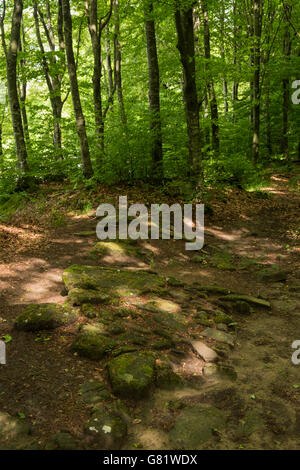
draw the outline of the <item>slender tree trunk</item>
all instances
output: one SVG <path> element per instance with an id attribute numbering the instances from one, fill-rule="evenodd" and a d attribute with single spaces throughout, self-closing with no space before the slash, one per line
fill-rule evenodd
<path id="1" fill-rule="evenodd" d="M 48 63 L 46 58 L 44 45 L 41 37 L 37 2 L 34 0 L 33 8 L 37 40 L 42 56 L 42 64 L 45 78 L 48 88 L 53 118 L 53 145 L 55 150 L 55 154 L 58 159 L 63 159 L 62 144 L 61 119 L 63 104 L 61 96 L 61 92 L 62 76 L 57 74 L 56 76 L 51 75 Z M 56 50 L 54 34 L 52 28 L 50 8 L 49 1 L 47 3 L 48 27 L 46 24 L 41 12 L 40 13 L 50 48 L 53 52 Z M 57 26 L 59 41 L 59 48 L 61 52 L 64 52 L 63 26 L 62 5 L 61 0 L 59 0 L 58 9 Z M 52 59 L 53 64 L 53 68 L 55 71 L 56 62 L 55 58 Z"/>
<path id="2" fill-rule="evenodd" d="M 190 165 L 192 172 L 192 177 L 195 182 L 196 187 L 202 197 L 203 195 L 203 184 L 204 182 L 202 164 L 202 143 L 199 118 L 199 105 L 196 82 L 195 55 L 195 47 L 193 21 L 193 8 L 181 9 L 178 7 L 175 12 L 175 19 L 178 41 L 177 47 L 179 51 L 183 70 L 183 91 L 186 114 L 187 128 L 188 132 Z"/>
<path id="3" fill-rule="evenodd" d="M 97 0 L 85 0 L 86 13 L 88 22 L 93 54 L 93 91 L 94 111 L 97 140 L 96 160 L 98 168 L 101 168 L 105 151 L 104 132 L 105 128 L 102 98 L 102 44 L 101 46 L 103 28 L 104 26 L 98 18 L 98 4 Z"/>
<path id="4" fill-rule="evenodd" d="M 25 141 L 26 141 L 27 150 L 30 152 L 30 140 L 29 127 L 27 113 L 26 105 L 27 89 L 27 83 L 26 76 L 22 74 L 22 80 L 18 87 L 19 93 L 21 110 L 23 123 Z M 25 45 L 25 34 L 24 25 L 22 21 L 21 27 L 22 35 L 21 35 L 19 48 L 20 52 L 26 52 Z M 21 70 L 25 71 L 26 63 L 24 59 L 21 59 L 20 66 Z"/>
<path id="5" fill-rule="evenodd" d="M 105 42 L 106 54 L 107 78 L 108 76 L 108 91 L 109 97 L 112 101 L 112 99 L 114 92 L 114 80 L 113 76 L 112 59 L 111 43 L 110 36 L 110 32 L 109 23 L 106 28 L 106 32 L 107 34 Z"/>
<path id="6" fill-rule="evenodd" d="M 221 49 L 220 47 L 221 57 L 225 68 L 226 66 L 225 45 L 225 6 L 223 2 L 222 1 L 221 10 L 220 20 L 221 22 Z M 226 70 L 223 75 L 223 86 L 224 108 L 224 112 L 225 116 L 226 116 L 229 110 L 228 97 L 228 83 L 227 81 Z"/>
<path id="7" fill-rule="evenodd" d="M 162 133 L 160 109 L 160 79 L 158 57 L 157 51 L 156 36 L 155 23 L 152 17 L 153 13 L 153 4 L 151 0 L 145 0 L 145 27 L 147 46 L 148 65 L 149 77 L 149 100 L 151 120 L 150 121 L 151 145 L 151 155 L 153 167 L 153 175 L 156 180 L 161 180 L 162 176 L 162 164 L 163 158 L 162 137 Z"/>
<path id="8" fill-rule="evenodd" d="M 233 60 L 234 72 L 236 75 L 236 71 L 238 63 L 237 54 L 238 56 L 238 31 L 239 29 L 237 25 L 237 2 L 238 1 L 234 0 L 233 5 L 233 24 L 234 22 L 233 29 Z M 232 120 L 234 124 L 236 121 L 236 104 L 238 100 L 239 83 L 237 79 L 234 77 L 232 91 L 232 99 L 233 113 Z"/>
<path id="9" fill-rule="evenodd" d="M 206 62 L 205 68 L 209 76 L 207 85 L 211 116 L 212 126 L 212 148 L 217 154 L 219 151 L 220 144 L 219 139 L 219 125 L 218 108 L 215 90 L 214 83 L 211 75 L 210 66 L 211 53 L 210 46 L 210 30 L 208 13 L 206 0 L 201 0 L 201 5 L 202 15 L 204 30 L 204 50 Z"/>
<path id="10" fill-rule="evenodd" d="M 252 151 L 252 156 L 254 163 L 257 163 L 259 159 L 260 147 L 260 81 L 261 59 L 261 42 L 262 22 L 263 0 L 253 0 L 253 39 L 254 46 L 253 47 L 253 64 L 254 68 L 253 83 L 253 97 L 252 116 L 253 128 Z"/>
<path id="11" fill-rule="evenodd" d="M 8 92 L 11 114 L 13 126 L 19 170 L 22 172 L 28 171 L 28 159 L 26 146 L 21 112 L 18 93 L 17 80 L 17 61 L 18 45 L 20 41 L 21 24 L 23 12 L 23 0 L 15 0 L 12 21 L 11 34 L 9 47 L 7 53 L 7 76 Z"/>
<path id="12" fill-rule="evenodd" d="M 114 0 L 114 6 L 113 4 L 114 12 L 115 29 L 114 32 L 114 54 L 115 58 L 114 63 L 114 67 L 115 83 L 117 94 L 118 101 L 121 120 L 126 135 L 128 140 L 128 133 L 127 118 L 125 108 L 123 95 L 122 76 L 122 57 L 120 41 L 120 27 L 119 4 L 119 0 Z"/>
<path id="13" fill-rule="evenodd" d="M 287 65 L 291 54 L 291 49 L 292 41 L 291 43 L 290 24 L 292 7 L 287 0 L 284 3 L 285 25 L 284 24 L 283 47 L 283 54 L 285 58 L 286 66 L 284 69 L 285 76 L 282 81 L 282 93 L 283 91 L 282 100 L 282 130 L 281 151 L 284 157 L 287 158 L 289 157 L 289 146 L 288 129 L 289 119 L 290 95 L 290 82 L 288 69 Z M 287 71 L 285 74 L 285 69 Z"/>
<path id="14" fill-rule="evenodd" d="M 85 120 L 82 108 L 78 84 L 76 66 L 73 48 L 72 21 L 70 9 L 70 4 L 69 0 L 63 0 L 63 10 L 64 32 L 65 44 L 68 68 L 71 91 L 72 95 L 73 105 L 76 120 L 77 130 L 81 151 L 83 169 L 83 173 L 86 178 L 90 178 L 93 174 L 89 148 L 86 130 Z"/>

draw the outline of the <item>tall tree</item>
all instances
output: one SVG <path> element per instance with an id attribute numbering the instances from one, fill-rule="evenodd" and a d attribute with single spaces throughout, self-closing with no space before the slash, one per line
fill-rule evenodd
<path id="1" fill-rule="evenodd" d="M 73 104 L 76 121 L 77 131 L 80 144 L 82 162 L 83 170 L 83 174 L 86 178 L 90 178 L 93 174 L 93 170 L 90 155 L 90 153 L 86 129 L 85 119 L 82 108 L 78 84 L 76 65 L 73 47 L 72 20 L 69 0 L 62 0 L 63 12 L 64 35 L 67 60 L 70 84 Z"/>
<path id="2" fill-rule="evenodd" d="M 282 128 L 281 151 L 285 158 L 289 158 L 289 147 L 288 128 L 290 100 L 290 96 L 289 61 L 291 53 L 292 43 L 290 28 L 291 15 L 292 11 L 292 6 L 289 1 L 284 1 L 284 22 L 283 45 L 283 55 L 285 60 L 284 75 L 285 75 L 282 81 Z"/>
<path id="3" fill-rule="evenodd" d="M 218 108 L 215 90 L 214 83 L 211 73 L 210 61 L 211 59 L 210 32 L 210 28 L 207 4 L 206 0 L 201 0 L 201 4 L 202 16 L 204 32 L 204 43 L 205 65 L 206 72 L 208 76 L 207 87 L 210 107 L 212 126 L 212 148 L 217 154 L 219 151 L 219 125 Z"/>
<path id="4" fill-rule="evenodd" d="M 144 0 L 145 27 L 147 47 L 149 82 L 149 94 L 150 116 L 151 151 L 151 155 L 153 167 L 153 175 L 155 180 L 161 180 L 162 174 L 163 149 L 162 144 L 162 132 L 160 108 L 160 76 L 157 49 L 155 22 L 153 16 L 153 2 L 150 0 Z"/>
<path id="5" fill-rule="evenodd" d="M 200 129 L 199 114 L 200 104 L 198 98 L 196 79 L 195 54 L 194 21 L 193 23 L 193 6 L 182 7 L 176 1 L 175 20 L 178 42 L 177 44 L 183 69 L 183 92 L 186 114 L 188 137 L 188 141 L 190 166 L 192 171 L 192 178 L 200 195 L 203 191 L 203 184 L 204 182 L 202 164 L 202 142 Z"/>
<path id="6" fill-rule="evenodd" d="M 24 172 L 28 171 L 28 158 L 21 111 L 18 92 L 17 73 L 17 64 L 18 46 L 20 43 L 21 25 L 23 13 L 23 0 L 14 0 L 14 6 L 11 25 L 11 30 L 9 46 L 8 48 L 5 40 L 4 23 L 6 8 L 6 4 L 5 0 L 3 2 L 3 11 L 0 20 L 0 25 L 3 47 L 6 58 L 8 94 L 15 140 L 19 171 Z"/>
<path id="7" fill-rule="evenodd" d="M 49 92 L 50 101 L 52 110 L 53 120 L 53 143 L 57 159 L 63 159 L 62 144 L 62 140 L 61 121 L 63 106 L 66 99 L 62 100 L 62 83 L 65 67 L 64 58 L 62 64 L 57 61 L 55 52 L 60 51 L 61 56 L 65 57 L 65 51 L 63 31 L 63 23 L 62 0 L 58 0 L 57 25 L 58 47 L 56 46 L 56 42 L 52 20 L 51 9 L 49 1 L 46 2 L 46 19 L 36 0 L 34 0 L 33 6 L 36 35 L 41 54 L 41 60 L 45 78 Z M 42 23 L 47 41 L 48 47 L 52 53 L 48 61 L 46 54 L 44 45 L 40 29 L 40 22 Z"/>
<path id="8" fill-rule="evenodd" d="M 264 0 L 252 0 L 253 29 L 253 57 L 252 61 L 254 70 L 253 75 L 253 84 L 252 107 L 252 120 L 253 128 L 252 151 L 252 156 L 254 163 L 257 163 L 259 159 L 260 145 L 260 91 L 261 93 L 260 84 L 261 62 L 261 47 L 262 25 L 262 20 Z"/>
<path id="9" fill-rule="evenodd" d="M 98 11 L 98 0 L 85 0 L 86 17 L 87 17 L 89 32 L 91 40 L 93 55 L 93 92 L 94 110 L 97 141 L 96 162 L 98 167 L 101 168 L 103 161 L 105 147 L 104 138 L 104 114 L 102 100 L 102 85 L 101 81 L 102 77 L 102 34 L 104 29 L 110 20 L 112 12 L 112 0 L 111 0 L 110 9 L 104 18 L 99 18 Z"/>

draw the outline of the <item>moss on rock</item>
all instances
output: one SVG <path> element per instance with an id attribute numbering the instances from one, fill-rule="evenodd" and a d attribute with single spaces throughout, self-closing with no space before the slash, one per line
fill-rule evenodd
<path id="1" fill-rule="evenodd" d="M 111 297 L 118 297 L 138 295 L 148 292 L 159 292 L 165 283 L 162 277 L 143 271 L 135 272 L 126 270 L 107 267 L 89 266 L 84 266 L 74 265 L 65 270 L 63 274 L 63 280 L 68 291 L 75 288 L 96 290 Z"/>
<path id="2" fill-rule="evenodd" d="M 72 351 L 77 353 L 81 356 L 86 357 L 93 360 L 97 360 L 101 359 L 115 347 L 116 347 L 116 342 L 109 338 L 101 334 L 85 332 L 78 335 L 75 339 L 71 347 Z"/>
<path id="3" fill-rule="evenodd" d="M 176 420 L 173 429 L 169 432 L 169 437 L 174 449 L 187 449 L 201 449 L 202 445 L 213 437 L 213 432 L 222 430 L 226 424 L 226 417 L 222 411 L 212 406 L 205 404 L 200 404 L 193 406 L 184 408 Z"/>
<path id="4" fill-rule="evenodd" d="M 110 299 L 110 296 L 102 293 L 98 291 L 78 288 L 74 288 L 69 291 L 68 295 L 68 299 L 71 304 L 75 306 L 80 306 L 84 304 L 91 304 L 95 305 L 109 303 Z"/>
<path id="5" fill-rule="evenodd" d="M 109 378 L 114 394 L 129 398 L 140 398 L 148 392 L 150 385 L 154 382 L 155 376 L 155 358 L 151 353 L 145 352 L 138 353 L 131 353 L 123 354 L 111 360 L 108 364 L 108 370 Z"/>
<path id="6" fill-rule="evenodd" d="M 16 329 L 24 331 L 34 331 L 52 329 L 69 324 L 76 321 L 78 318 L 78 313 L 67 305 L 62 305 L 52 303 L 54 304 L 34 304 L 28 305 L 25 309 L 17 318 L 14 325 Z"/>

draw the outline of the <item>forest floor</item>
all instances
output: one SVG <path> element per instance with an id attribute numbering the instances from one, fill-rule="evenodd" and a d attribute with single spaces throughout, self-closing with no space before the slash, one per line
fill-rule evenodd
<path id="1" fill-rule="evenodd" d="M 300 366 L 292 363 L 292 343 L 300 338 L 300 250 L 299 245 L 300 167 L 290 172 L 272 173 L 268 186 L 254 193 L 235 189 L 210 190 L 211 211 L 206 218 L 204 249 L 199 252 L 185 251 L 185 241 L 164 240 L 141 242 L 118 249 L 114 244 L 106 249 L 93 250 L 97 241 L 95 209 L 100 202 L 111 202 L 126 191 L 125 187 L 103 189 L 76 208 L 80 194 L 74 190 L 67 193 L 61 185 L 54 184 L 44 188 L 43 198 L 32 196 L 25 206 L 0 223 L 0 337 L 6 341 L 7 365 L 0 365 L 0 448 L 63 449 L 67 448 L 178 449 L 300 449 Z M 28 304 L 65 303 L 68 286 L 61 281 L 64 271 L 74 264 L 82 266 L 103 266 L 128 271 L 138 279 L 148 270 L 149 279 L 163 279 L 166 286 L 155 293 L 141 290 L 133 299 L 127 291 L 107 305 L 91 305 L 85 300 L 76 322 L 52 330 L 26 331 L 14 328 L 15 321 Z M 112 371 L 108 380 L 107 362 L 123 356 L 126 351 L 134 356 L 145 350 L 153 352 L 156 372 L 156 386 L 150 387 L 149 395 L 136 399 L 122 394 L 122 402 L 111 392 Z M 86 357 L 89 352 L 71 347 L 80 327 L 82 332 L 88 323 L 94 330 L 89 335 L 105 335 L 113 344 L 98 361 Z M 149 202 L 149 191 L 129 189 L 129 202 Z M 196 341 L 200 341 L 218 354 L 211 362 L 200 354 Z M 254 296 L 257 302 L 226 298 L 226 290 Z M 168 363 L 177 377 L 165 375 L 161 363 Z M 177 199 L 154 195 L 158 202 Z M 210 337 L 211 329 L 216 333 L 218 341 Z M 224 289 L 209 289 L 207 285 Z M 179 384 L 173 378 L 182 377 Z M 258 305 L 265 298 L 265 306 Z M 271 308 L 265 308 L 269 300 Z"/>

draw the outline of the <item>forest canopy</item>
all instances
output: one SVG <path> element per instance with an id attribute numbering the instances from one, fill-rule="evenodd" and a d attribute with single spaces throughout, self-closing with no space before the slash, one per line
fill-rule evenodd
<path id="1" fill-rule="evenodd" d="M 0 184 L 2 194 L 15 191 L 21 175 L 33 176 L 39 181 L 68 178 L 74 181 L 90 178 L 111 184 L 122 181 L 147 180 L 157 183 L 170 179 L 189 179 L 198 188 L 213 183 L 223 183 L 241 186 L 252 184 L 265 165 L 273 161 L 297 159 L 300 153 L 299 114 L 296 97 L 299 86 L 299 4 L 291 0 L 234 0 L 226 1 L 130 0 L 56 0 L 1 0 L 0 17 L 1 44 L 0 63 L 1 96 L 0 113 Z"/>

